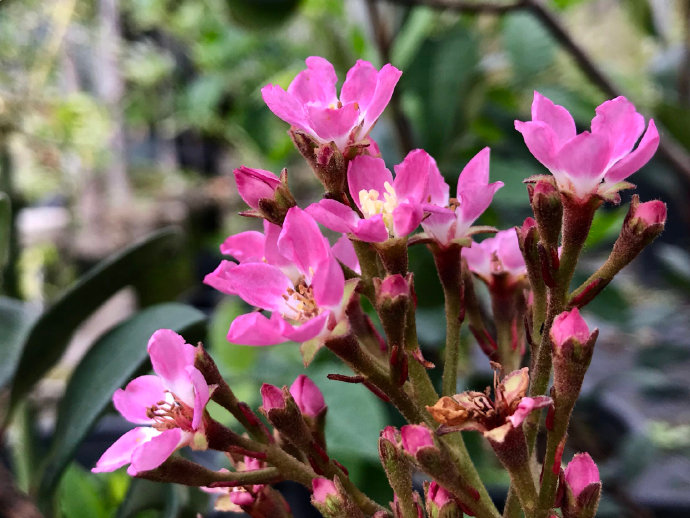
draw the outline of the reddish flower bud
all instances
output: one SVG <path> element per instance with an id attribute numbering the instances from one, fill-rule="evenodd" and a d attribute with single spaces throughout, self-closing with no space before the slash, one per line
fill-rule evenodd
<path id="1" fill-rule="evenodd" d="M 569 340 L 573 340 L 580 344 L 585 344 L 589 339 L 591 335 L 590 330 L 587 324 L 580 314 L 578 308 L 573 308 L 572 310 L 561 313 L 555 318 L 551 330 L 551 338 L 555 347 L 560 348 Z"/>
<path id="2" fill-rule="evenodd" d="M 238 192 L 247 205 L 256 210 L 259 210 L 259 201 L 264 198 L 269 199 L 273 199 L 276 190 L 281 184 L 280 180 L 275 174 L 269 171 L 242 166 L 234 170 L 234 174 Z"/>
<path id="3" fill-rule="evenodd" d="M 410 288 L 406 279 L 401 274 L 394 274 L 386 277 L 380 284 L 378 288 L 378 295 L 381 297 L 387 297 L 394 298 L 398 296 L 404 296 L 406 297 L 410 295 Z"/>
<path id="4" fill-rule="evenodd" d="M 390 442 L 395 445 L 398 445 L 400 442 L 400 434 L 396 428 L 392 426 L 387 426 L 380 432 L 380 438 L 384 439 Z"/>
<path id="5" fill-rule="evenodd" d="M 532 190 L 531 202 L 533 210 L 538 226 L 540 237 L 546 246 L 550 248 L 556 248 L 558 245 L 558 240 L 561 228 L 563 208 L 559 191 L 551 179 L 537 181 Z"/>
<path id="6" fill-rule="evenodd" d="M 434 447 L 434 442 L 433 435 L 430 429 L 423 425 L 406 425 L 401 428 L 401 436 L 403 448 L 411 455 L 416 455 L 421 448 Z"/>
<path id="7" fill-rule="evenodd" d="M 320 477 L 312 480 L 313 501 L 317 504 L 326 504 L 328 497 L 337 498 L 338 496 L 338 491 L 333 481 Z"/>
<path id="8" fill-rule="evenodd" d="M 667 216 L 667 211 L 666 204 L 659 200 L 654 200 L 642 203 L 637 206 L 632 217 L 631 224 L 635 225 L 638 221 L 646 227 L 659 224 L 664 224 Z"/>
<path id="9" fill-rule="evenodd" d="M 286 405 L 282 390 L 276 386 L 264 383 L 260 390 L 262 398 L 262 404 L 263 408 L 266 413 L 274 409 L 284 409 Z"/>
<path id="10" fill-rule="evenodd" d="M 567 466 L 565 470 L 565 481 L 568 487 L 576 498 L 580 496 L 584 489 L 591 484 L 595 484 L 600 482 L 600 478 L 598 468 L 588 453 L 581 453 L 575 455 L 571 461 Z"/>
<path id="11" fill-rule="evenodd" d="M 322 413 L 327 408 L 321 392 L 314 382 L 305 375 L 299 375 L 290 388 L 290 392 L 303 415 L 310 417 L 315 417 Z"/>
<path id="12" fill-rule="evenodd" d="M 563 477 L 565 485 L 565 500 L 562 505 L 564 517 L 569 518 L 595 518 L 602 487 L 598 469 L 596 465 L 587 452 L 575 455 L 566 468 Z"/>

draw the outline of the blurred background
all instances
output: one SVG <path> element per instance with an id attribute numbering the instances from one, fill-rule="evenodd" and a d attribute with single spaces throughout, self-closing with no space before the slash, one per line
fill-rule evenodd
<path id="1" fill-rule="evenodd" d="M 654 159 L 632 178 L 643 201 L 659 197 L 669 205 L 667 231 L 588 307 L 586 317 L 602 330 L 564 458 L 588 450 L 601 468 L 605 491 L 599 517 L 690 516 L 690 116 L 690 3 L 682 0 L 552 0 L 543 2 L 420 0 L 0 0 L 0 190 L 1 258 L 5 264 L 0 305 L 2 468 L 19 489 L 37 495 L 45 514 L 69 517 L 189 516 L 209 512 L 207 496 L 197 490 L 132 480 L 124 473 L 93 475 L 88 470 L 112 440 L 129 427 L 105 407 L 113 389 L 85 376 L 94 364 L 119 387 L 137 370 L 146 370 L 145 358 L 117 355 L 128 330 L 172 300 L 189 321 L 190 337 L 202 337 L 240 398 L 258 407 L 260 383 L 287 384 L 304 371 L 297 347 L 253 348 L 227 345 L 225 335 L 232 318 L 247 308 L 200 284 L 221 258 L 217 247 L 228 234 L 260 226 L 236 214 L 245 208 L 234 187 L 231 170 L 242 165 L 275 171 L 288 167 L 292 189 L 302 205 L 319 198 L 319 187 L 289 139 L 286 125 L 263 104 L 259 88 L 270 82 L 286 87 L 310 55 L 322 55 L 334 64 L 341 80 L 357 59 L 393 64 L 404 72 L 391 103 L 372 133 L 390 167 L 419 146 L 431 153 L 451 186 L 468 160 L 484 146 L 491 146 L 491 179 L 505 182 L 481 223 L 504 228 L 519 225 L 530 212 L 523 178 L 546 171 L 528 152 L 512 121 L 527 119 L 534 89 L 569 109 L 581 130 L 588 126 L 598 103 L 623 94 L 661 128 L 662 146 Z M 401 419 L 362 388 L 326 380 L 326 374 L 343 369 L 324 350 L 307 372 L 323 390 L 329 407 L 328 446 L 364 490 L 383 503 L 393 498 L 378 464 L 376 441 L 380 429 Z M 419 300 L 418 327 L 426 356 L 436 361 L 443 345 L 442 294 L 427 250 L 411 250 Z M 578 275 L 582 281 L 604 260 L 627 212 L 628 190 L 621 206 L 600 209 Z M 476 437 L 468 436 L 473 454 L 499 502 L 508 479 Z M 491 381 L 485 360 L 477 355 L 462 384 L 481 389 Z M 142 349 L 146 340 L 127 344 L 128 350 Z"/>

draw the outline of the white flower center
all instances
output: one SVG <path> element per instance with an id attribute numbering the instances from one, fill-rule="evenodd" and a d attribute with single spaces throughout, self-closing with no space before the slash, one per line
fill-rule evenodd
<path id="1" fill-rule="evenodd" d="M 359 192 L 359 200 L 361 209 L 365 218 L 381 214 L 384 222 L 390 234 L 393 235 L 393 211 L 398 207 L 399 203 L 394 189 L 390 183 L 386 181 L 384 184 L 385 192 L 383 194 L 383 200 L 381 200 L 379 192 L 375 189 L 368 190 L 364 189 Z"/>

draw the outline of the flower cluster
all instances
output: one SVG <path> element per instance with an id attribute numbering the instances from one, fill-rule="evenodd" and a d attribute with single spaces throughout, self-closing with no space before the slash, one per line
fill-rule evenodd
<path id="1" fill-rule="evenodd" d="M 514 123 L 531 152 L 552 173 L 526 179 L 532 215 L 518 228 L 503 230 L 475 225 L 504 183 L 490 180 L 490 149 L 480 149 L 459 174 L 454 198 L 434 158 L 421 148 L 411 151 L 390 171 L 370 132 L 392 96 L 401 72 L 389 64 L 379 70 L 362 60 L 349 71 L 338 97 L 334 67 L 323 58 L 312 57 L 287 89 L 268 84 L 261 92 L 270 110 L 287 123 L 294 143 L 324 187 L 324 198 L 302 210 L 291 193 L 286 169 L 278 176 L 269 171 L 243 166 L 234 171 L 238 192 L 249 208 L 243 215 L 263 218 L 263 231 L 250 230 L 229 236 L 219 247 L 225 258 L 203 281 L 222 293 L 242 299 L 249 308 L 230 323 L 227 338 L 233 344 L 264 346 L 288 342 L 300 343 L 305 367 L 324 346 L 352 370 L 354 375 L 328 374 L 329 380 L 361 384 L 398 410 L 408 424 L 382 429 L 378 445 L 382 465 L 395 496 L 387 510 L 363 494 L 328 449 L 325 432 L 327 405 L 316 383 L 302 374 L 288 388 L 263 383 L 258 413 L 237 398 L 202 345 L 194 348 L 172 330 L 158 330 L 147 345 L 155 375 L 139 376 L 113 395 L 114 406 L 127 420 L 140 425 L 124 435 L 103 454 L 93 471 L 111 471 L 128 464 L 130 475 L 197 486 L 218 496 L 217 509 L 243 511 L 253 517 L 290 517 L 290 508 L 271 484 L 290 478 L 310 489 L 314 506 L 327 518 L 448 518 L 466 515 L 488 518 L 499 516 L 458 434 L 463 429 L 482 433 L 511 477 L 508 516 L 526 515 L 538 517 L 593 518 L 601 491 L 598 468 L 587 453 L 579 454 L 563 469 L 561 462 L 570 417 L 592 357 L 599 330 L 591 331 L 580 311 L 664 229 L 667 207 L 658 199 L 643 203 L 635 196 L 609 258 L 588 280 L 571 292 L 571 282 L 595 212 L 606 201 L 621 203 L 619 191 L 633 185 L 623 181 L 649 161 L 660 139 L 653 121 L 648 122 L 622 96 L 599 105 L 589 131 L 578 133 L 570 113 L 535 91 L 531 121 Z M 427 371 L 436 365 L 424 359 L 417 339 L 415 275 L 409 269 L 408 246 L 423 242 L 433 256 L 445 300 L 446 337 L 440 395 Z M 470 354 L 459 339 L 465 319 L 494 372 L 493 389 L 458 391 L 458 371 L 468 369 Z M 222 451 L 235 469 L 214 471 L 173 454 L 184 446 Z M 210 399 L 230 412 L 244 433 L 221 425 L 204 410 Z M 545 450 L 538 473 L 533 460 L 541 410 L 547 409 Z M 422 470 L 430 479 L 422 496 L 412 486 L 413 472 Z M 488 299 L 474 290 L 480 280 L 488 289 Z M 473 242 L 478 233 L 496 234 Z M 530 367 L 523 367 L 529 345 Z"/>

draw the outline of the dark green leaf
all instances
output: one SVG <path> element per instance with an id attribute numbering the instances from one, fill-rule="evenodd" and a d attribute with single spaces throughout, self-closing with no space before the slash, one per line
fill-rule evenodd
<path id="1" fill-rule="evenodd" d="M 549 67 L 553 61 L 555 47 L 549 34 L 539 21 L 529 13 L 516 13 L 505 18 L 503 29 L 503 35 L 504 47 L 510 59 L 515 79 L 520 83 L 528 82 L 537 74 Z"/>
<path id="2" fill-rule="evenodd" d="M 0 270 L 1 272 L 7 262 L 9 249 L 11 226 L 11 210 L 10 199 L 4 192 L 0 192 Z"/>
<path id="3" fill-rule="evenodd" d="M 170 328 L 182 333 L 205 322 L 204 314 L 192 307 L 176 303 L 166 303 L 144 309 L 102 336 L 95 342 L 75 370 L 69 381 L 58 409 L 58 416 L 51 446 L 44 465 L 45 469 L 39 488 L 39 500 L 48 500 L 60 477 L 77 447 L 111 399 L 113 393 L 133 375 L 147 359 L 146 345 L 152 333 L 161 328 Z M 185 336 L 193 344 L 193 337 Z"/>
<path id="4" fill-rule="evenodd" d="M 89 271 L 62 295 L 60 299 L 37 320 L 30 331 L 22 352 L 12 389 L 10 408 L 14 407 L 17 403 L 48 370 L 60 359 L 76 329 L 88 316 L 120 289 L 128 285 L 145 286 L 149 277 L 159 274 L 169 261 L 175 261 L 182 248 L 183 234 L 177 229 L 168 228 L 157 232 L 117 254 L 101 262 Z"/>
<path id="5" fill-rule="evenodd" d="M 17 300 L 4 297 L 0 297 L 0 356 L 2 360 L 0 364 L 0 388 L 4 387 L 13 377 L 22 349 L 26 336 L 37 315 L 35 310 L 28 305 Z"/>
<path id="6" fill-rule="evenodd" d="M 165 518 L 173 518 L 179 514 L 180 500 L 173 484 L 163 484 L 142 479 L 133 479 L 126 496 L 117 513 L 117 518 L 132 518 L 139 515 L 141 511 L 152 509 L 163 510 Z"/>
<path id="7" fill-rule="evenodd" d="M 591 248 L 608 241 L 613 242 L 619 233 L 624 219 L 627 212 L 627 207 L 621 207 L 611 210 L 600 210 L 596 212 L 594 218 L 590 232 L 587 237 L 585 245 L 585 249 Z"/>

